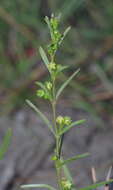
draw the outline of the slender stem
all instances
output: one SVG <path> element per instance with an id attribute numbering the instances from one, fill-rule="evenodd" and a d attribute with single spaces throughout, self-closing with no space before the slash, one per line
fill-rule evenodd
<path id="1" fill-rule="evenodd" d="M 57 175 L 58 184 L 59 190 L 63 189 L 61 187 L 61 168 L 58 167 L 59 161 L 60 161 L 59 148 L 60 138 L 58 134 L 58 131 L 56 123 L 56 102 L 55 87 L 55 80 L 56 79 L 52 78 L 53 88 L 53 101 L 51 102 L 52 104 L 53 118 L 53 124 L 55 129 L 56 137 L 56 145 L 55 150 L 56 158 L 57 158 L 55 162 L 56 171 Z"/>

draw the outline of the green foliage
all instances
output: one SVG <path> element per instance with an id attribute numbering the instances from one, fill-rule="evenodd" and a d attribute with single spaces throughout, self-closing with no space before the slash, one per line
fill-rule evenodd
<path id="1" fill-rule="evenodd" d="M 90 185 L 86 187 L 82 188 L 79 189 L 81 190 L 90 190 L 98 188 L 98 187 L 106 185 L 106 181 L 103 181 L 103 182 L 92 184 L 94 185 Z M 109 180 L 107 184 L 111 183 L 112 181 L 113 183 L 113 180 Z"/>
<path id="2" fill-rule="evenodd" d="M 45 64 L 49 71 L 48 64 L 49 66 L 49 61 L 47 57 L 45 52 L 41 46 L 39 49 L 39 51 L 41 56 L 43 61 L 44 61 Z"/>
<path id="3" fill-rule="evenodd" d="M 33 104 L 32 103 L 31 101 L 27 100 L 26 101 L 30 107 L 34 110 L 35 110 L 35 111 L 41 118 L 45 123 L 51 131 L 54 135 L 54 133 L 53 128 L 49 121 L 43 113 Z"/>
<path id="4" fill-rule="evenodd" d="M 49 59 L 48 59 L 44 50 L 40 47 L 39 50 L 41 56 L 44 63 L 49 71 L 49 81 L 43 82 L 45 83 L 39 82 L 36 83 L 41 89 L 38 90 L 36 94 L 40 97 L 45 100 L 46 99 L 50 102 L 52 110 L 52 125 L 51 123 L 47 118 L 31 101 L 27 100 L 27 102 L 32 109 L 34 109 L 54 135 L 55 139 L 55 143 L 56 145 L 52 159 L 54 162 L 56 170 L 57 175 L 58 189 L 61 190 L 71 190 L 76 187 L 74 186 L 72 178 L 66 166 L 67 164 L 72 162 L 73 161 L 89 156 L 89 153 L 85 153 L 80 155 L 77 155 L 66 160 L 63 159 L 62 152 L 62 148 L 64 133 L 68 131 L 73 127 L 77 125 L 82 124 L 85 120 L 74 121 L 73 123 L 72 119 L 68 116 L 57 116 L 56 110 L 57 100 L 65 88 L 80 70 L 81 69 L 79 69 L 72 74 L 61 86 L 57 91 L 57 77 L 58 77 L 56 73 L 61 73 L 65 67 L 60 66 L 60 70 L 58 63 L 57 65 L 56 57 L 56 53 L 58 50 L 65 35 L 66 35 L 70 28 L 68 28 L 62 35 L 59 29 L 59 25 L 60 17 L 56 17 L 52 14 L 51 18 L 46 17 L 45 20 L 47 24 L 50 31 L 51 40 L 49 45 L 47 49 Z M 51 190 L 55 190 L 55 188 L 45 184 L 32 184 L 30 185 L 23 185 L 20 187 L 25 188 L 31 188 L 35 187 L 36 188 L 40 187 L 47 188 Z M 85 188 L 81 188 L 80 190 L 90 190 L 106 184 L 106 182 L 100 182 L 102 183 L 94 184 Z M 64 170 L 64 177 L 62 174 L 62 170 Z M 113 180 L 112 180 L 108 182 L 112 182 Z"/>
<path id="5" fill-rule="evenodd" d="M 25 99 L 33 93 L 29 89 L 32 81 L 39 80 L 40 75 L 35 75 L 35 71 L 40 69 L 40 64 L 35 63 L 40 63 L 39 54 L 36 54 L 30 57 L 26 53 L 30 46 L 37 52 L 37 44 L 43 44 L 47 42 L 47 36 L 48 34 L 46 25 L 41 17 L 44 15 L 49 15 L 52 11 L 57 13 L 61 12 L 62 14 L 61 18 L 63 22 L 61 29 L 70 24 L 72 25 L 72 29 L 70 35 L 67 36 L 64 47 L 62 45 L 62 54 L 58 53 L 58 62 L 66 63 L 70 64 L 70 72 L 72 67 L 74 69 L 81 67 L 81 71 L 80 80 L 74 81 L 69 84 L 73 89 L 73 93 L 76 92 L 77 96 L 77 102 L 71 101 L 72 106 L 90 113 L 96 122 L 96 125 L 102 126 L 103 125 L 102 121 L 103 113 L 102 114 L 97 110 L 104 110 L 107 116 L 109 109 L 109 113 L 108 117 L 113 114 L 112 107 L 112 99 L 108 98 L 110 103 L 106 103 L 106 99 L 103 92 L 102 97 L 99 92 L 100 88 L 104 84 L 104 80 L 100 80 L 101 76 L 100 72 L 98 77 L 96 71 L 95 74 L 92 68 L 97 65 L 100 65 L 104 72 L 109 78 L 109 83 L 113 83 L 112 70 L 112 46 L 113 40 L 112 36 L 113 30 L 113 0 L 102 0 L 98 1 L 88 0 L 58 0 L 54 1 L 50 0 L 48 1 L 34 0 L 32 4 L 30 0 L 25 1 L 19 0 L 0 0 L 0 26 L 1 30 L 0 41 L 0 95 L 6 93 L 0 100 L 1 106 L 0 111 L 7 113 L 16 107 L 22 106 Z M 92 83 L 95 84 L 95 92 L 92 96 Z M 109 95 L 109 90 L 105 89 L 105 93 Z M 96 103 L 96 97 L 101 104 Z M 66 31 L 62 35 L 62 39 L 64 38 Z M 60 26 L 59 19 L 57 16 L 58 22 L 58 26 Z M 92 99 L 94 99 L 94 104 L 92 104 Z M 68 78 L 65 74 L 65 80 Z M 63 78 L 59 78 L 60 82 Z M 104 61 L 101 60 L 105 57 Z M 85 70 L 87 72 L 81 72 Z M 28 78 L 28 72 L 30 76 Z M 71 28 L 68 28 L 67 31 Z M 44 50 L 46 50 L 45 46 Z"/>
<path id="6" fill-rule="evenodd" d="M 45 184 L 32 184 L 28 185 L 23 185 L 20 187 L 25 188 L 45 188 L 51 190 L 56 190 L 56 189 L 49 185 Z"/>
<path id="7" fill-rule="evenodd" d="M 59 135 L 62 135 L 68 131 L 72 128 L 77 125 L 79 125 L 85 122 L 87 120 L 79 120 L 77 121 L 76 121 L 70 124 L 66 127 L 61 129 L 61 132 L 60 130 Z"/>
<path id="8" fill-rule="evenodd" d="M 58 91 L 56 95 L 57 100 L 58 98 L 64 89 L 70 82 L 75 76 L 77 74 L 79 74 L 77 73 L 81 70 L 79 69 L 73 73 L 67 80 L 68 81 L 63 82 L 65 83 L 63 84 L 62 85 Z"/>
<path id="9" fill-rule="evenodd" d="M 77 155 L 66 160 L 61 161 L 60 167 L 63 165 L 65 165 L 73 161 L 78 160 L 82 158 L 84 158 L 90 155 L 89 153 L 84 153 L 86 154 Z"/>

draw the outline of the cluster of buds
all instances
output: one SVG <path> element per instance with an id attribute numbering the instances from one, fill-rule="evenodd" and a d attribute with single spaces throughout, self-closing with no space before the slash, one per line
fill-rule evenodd
<path id="1" fill-rule="evenodd" d="M 49 99 L 50 101 L 51 98 L 51 94 L 52 84 L 49 80 L 48 82 L 45 82 L 44 87 L 45 88 L 37 90 L 37 93 L 36 93 L 38 97 L 44 98 L 45 99 Z"/>
<path id="2" fill-rule="evenodd" d="M 52 83 L 49 81 L 50 82 L 46 82 L 45 85 L 48 90 L 51 90 L 52 88 Z"/>
<path id="3" fill-rule="evenodd" d="M 67 181 L 64 177 L 64 180 L 63 178 L 61 182 L 62 188 L 64 190 L 71 190 L 72 189 L 72 185 L 73 185 L 68 179 Z"/>
<path id="4" fill-rule="evenodd" d="M 63 126 L 66 125 L 70 125 L 72 121 L 70 117 L 67 116 L 63 117 L 62 116 L 58 116 L 56 119 L 56 123 Z"/>
<path id="5" fill-rule="evenodd" d="M 54 62 L 50 62 L 50 64 L 48 66 L 50 71 L 56 71 L 57 67 L 56 63 Z"/>
<path id="6" fill-rule="evenodd" d="M 62 37 L 62 35 L 59 31 L 58 29 L 59 23 L 59 18 L 58 17 L 54 17 L 54 16 L 53 14 L 50 20 L 50 24 L 51 32 L 52 42 L 51 43 L 48 47 L 48 52 L 50 55 L 54 55 L 58 47 Z"/>
<path id="7" fill-rule="evenodd" d="M 62 65 L 61 64 L 57 64 L 54 62 L 50 62 L 48 65 L 48 67 L 50 71 L 55 73 L 59 72 L 62 68 Z"/>

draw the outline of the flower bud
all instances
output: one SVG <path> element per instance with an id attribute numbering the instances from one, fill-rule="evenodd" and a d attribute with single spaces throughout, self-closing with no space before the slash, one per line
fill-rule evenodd
<path id="1" fill-rule="evenodd" d="M 56 64 L 53 62 L 52 62 L 48 65 L 50 70 L 55 70 L 56 68 Z"/>
<path id="2" fill-rule="evenodd" d="M 64 122 L 64 118 L 62 116 L 58 116 L 56 119 L 56 122 L 60 125 L 62 125 Z"/>
<path id="3" fill-rule="evenodd" d="M 46 82 L 46 86 L 48 90 L 51 90 L 52 88 L 52 83 L 50 82 Z"/>
<path id="4" fill-rule="evenodd" d="M 70 125 L 71 123 L 72 122 L 70 117 L 66 116 L 64 118 L 64 124 L 66 125 Z"/>
<path id="5" fill-rule="evenodd" d="M 64 190 L 70 190 L 72 188 L 72 184 L 69 180 L 63 179 L 61 182 L 62 186 Z"/>
<path id="6" fill-rule="evenodd" d="M 42 91 L 41 89 L 37 91 L 37 96 L 42 97 L 46 94 L 45 93 L 43 89 Z"/>
<path id="7" fill-rule="evenodd" d="M 51 24 L 51 26 L 54 30 L 57 29 L 58 25 L 58 19 L 56 18 L 51 18 L 50 22 Z"/>

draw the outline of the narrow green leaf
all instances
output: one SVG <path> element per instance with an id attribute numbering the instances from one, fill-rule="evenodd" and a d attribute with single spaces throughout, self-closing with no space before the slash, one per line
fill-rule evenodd
<path id="1" fill-rule="evenodd" d="M 82 154 L 75 156 L 63 161 L 60 166 L 62 166 L 62 165 L 70 163 L 72 161 L 73 161 L 84 158 L 90 155 L 89 153 L 85 153 L 83 154 Z"/>
<path id="2" fill-rule="evenodd" d="M 11 128 L 9 128 L 4 138 L 2 145 L 0 147 L 0 160 L 3 159 L 4 155 L 7 150 L 9 146 L 9 144 L 11 140 L 12 132 Z"/>
<path id="3" fill-rule="evenodd" d="M 26 101 L 30 107 L 34 110 L 35 110 L 35 111 L 41 118 L 45 123 L 54 135 L 55 135 L 54 132 L 53 128 L 52 127 L 52 126 L 49 121 L 43 113 L 31 102 L 32 101 L 27 100 Z"/>
<path id="4" fill-rule="evenodd" d="M 89 190 L 96 189 L 96 188 L 110 183 L 113 182 L 113 179 L 112 179 L 108 181 L 105 181 L 91 185 L 90 185 L 86 187 L 78 189 L 80 190 Z"/>
<path id="5" fill-rule="evenodd" d="M 43 83 L 36 81 L 36 84 L 42 88 L 43 90 L 47 90 L 46 89 Z"/>
<path id="6" fill-rule="evenodd" d="M 65 163 L 62 167 L 63 169 L 64 175 L 66 178 L 67 179 L 73 184 L 73 179 L 71 174 L 67 166 L 66 165 Z M 72 190 L 76 190 L 77 189 L 74 185 L 74 189 L 72 186 Z M 61 159 L 62 161 L 63 163 L 63 158 Z"/>
<path id="7" fill-rule="evenodd" d="M 49 70 L 48 67 L 49 61 L 43 48 L 41 47 L 40 46 L 39 50 L 41 57 L 45 64 L 48 70 Z"/>
<path id="8" fill-rule="evenodd" d="M 64 31 L 63 36 L 63 38 L 62 36 L 60 43 L 59 41 L 59 46 L 61 44 L 65 37 L 68 33 L 70 31 L 71 27 L 70 26 Z"/>
<path id="9" fill-rule="evenodd" d="M 50 22 L 49 23 L 49 19 L 46 15 L 45 17 L 45 21 L 47 24 L 49 29 L 51 29 Z"/>
<path id="10" fill-rule="evenodd" d="M 50 190 L 57 190 L 55 188 L 49 185 L 45 184 L 30 184 L 28 185 L 21 185 L 21 188 L 46 188 Z"/>
<path id="11" fill-rule="evenodd" d="M 66 69 L 70 67 L 68 66 L 61 66 L 61 68 L 59 68 L 57 72 L 59 72 L 57 73 L 61 72 Z"/>
<path id="12" fill-rule="evenodd" d="M 63 129 L 59 134 L 59 135 L 63 135 L 64 133 L 68 131 L 72 128 L 77 125 L 79 125 L 85 122 L 87 120 L 79 120 L 77 121 L 76 121 L 72 123 L 68 126 Z"/>
<path id="13" fill-rule="evenodd" d="M 70 26 L 64 31 L 63 36 L 65 37 L 68 33 L 70 31 L 71 27 Z"/>
<path id="14" fill-rule="evenodd" d="M 45 20 L 47 24 L 50 31 L 51 38 L 53 39 L 53 34 L 50 22 L 48 17 L 46 16 L 45 15 Z"/>
<path id="15" fill-rule="evenodd" d="M 73 180 L 69 170 L 67 166 L 64 164 L 63 167 L 65 177 L 71 182 L 73 182 Z M 63 161 L 63 160 L 62 159 L 62 161 Z"/>
<path id="16" fill-rule="evenodd" d="M 73 73 L 67 80 L 67 81 L 64 82 L 61 86 L 56 95 L 56 99 L 58 99 L 58 98 L 64 89 L 75 76 L 77 74 L 79 74 L 77 73 L 81 70 L 79 69 Z"/>

